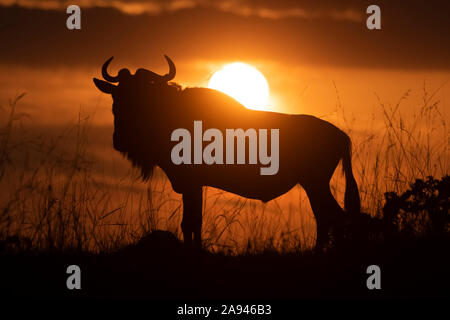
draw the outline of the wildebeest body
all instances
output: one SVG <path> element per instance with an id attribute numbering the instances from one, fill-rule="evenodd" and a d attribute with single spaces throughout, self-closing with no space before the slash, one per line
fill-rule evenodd
<path id="1" fill-rule="evenodd" d="M 164 171 L 171 183 L 174 191 L 183 195 L 184 214 L 182 227 L 186 242 L 192 242 L 192 234 L 198 246 L 201 243 L 201 225 L 202 187 L 210 186 L 242 196 L 267 202 L 285 193 L 299 183 L 306 189 L 317 222 L 318 244 L 327 243 L 329 228 L 341 217 L 342 211 L 329 190 L 329 181 L 341 158 L 346 178 L 346 186 L 345 205 L 348 210 L 359 211 L 359 197 L 357 187 L 351 169 L 351 147 L 349 137 L 342 131 L 328 122 L 309 115 L 293 115 L 248 109 L 232 98 L 215 90 L 203 88 L 192 88 L 182 89 L 165 81 L 159 81 L 138 70 L 134 76 L 124 76 L 117 87 L 95 78 L 96 85 L 104 92 L 112 93 L 113 99 L 114 127 L 114 148 L 126 155 L 142 172 L 144 179 L 149 178 L 154 166 L 158 166 Z M 279 129 L 279 169 L 276 175 L 260 175 L 260 164 L 184 164 L 177 165 L 172 162 L 171 149 L 179 142 L 171 141 L 171 133 L 178 128 L 187 128 L 192 134 L 191 152 L 193 156 L 193 127 L 194 121 L 202 121 L 203 131 L 212 128 L 219 129 L 225 135 L 226 129 L 268 129 Z M 247 147 L 245 159 L 249 158 Z M 223 154 L 226 155 L 225 140 Z M 204 146 L 211 142 L 202 142 Z"/>

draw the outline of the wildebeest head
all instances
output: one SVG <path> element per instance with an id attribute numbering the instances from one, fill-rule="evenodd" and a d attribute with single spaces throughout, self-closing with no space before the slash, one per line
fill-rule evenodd
<path id="1" fill-rule="evenodd" d="M 151 102 L 155 95 L 160 95 L 168 87 L 167 83 L 175 77 L 176 69 L 174 64 L 170 58 L 166 56 L 165 57 L 169 65 L 169 72 L 163 76 L 146 69 L 139 68 L 133 76 L 128 69 L 124 68 L 120 70 L 116 76 L 109 75 L 107 68 L 113 58 L 109 58 L 102 66 L 102 76 L 106 81 L 100 80 L 96 78 L 93 79 L 96 86 L 100 91 L 112 95 L 113 101 L 114 128 L 113 141 L 114 148 L 119 151 L 125 153 L 133 152 L 133 144 L 142 136 L 142 132 L 135 132 L 139 129 L 138 122 L 140 117 L 147 113 L 146 109 L 150 107 Z M 113 83 L 119 83 L 115 86 Z"/>

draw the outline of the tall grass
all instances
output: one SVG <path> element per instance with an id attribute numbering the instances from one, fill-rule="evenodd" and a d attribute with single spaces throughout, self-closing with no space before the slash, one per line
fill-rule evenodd
<path id="1" fill-rule="evenodd" d="M 358 130 L 353 129 L 358 125 L 356 118 L 348 119 L 338 96 L 338 109 L 341 115 L 342 126 L 349 134 L 353 141 L 353 164 L 362 200 L 363 209 L 373 215 L 379 215 L 383 205 L 385 192 L 395 192 L 400 193 L 406 190 L 411 182 L 418 178 L 423 179 L 428 176 L 441 177 L 449 173 L 449 133 L 447 125 L 448 114 L 441 109 L 437 94 L 445 87 L 445 83 L 430 94 L 423 83 L 421 105 L 411 105 L 409 101 L 411 90 L 406 91 L 395 104 L 386 103 L 375 93 L 377 102 L 382 115 L 381 119 L 372 118 L 371 122 L 364 125 L 359 124 Z M 340 181 L 338 185 L 340 193 L 344 184 Z"/>
<path id="2" fill-rule="evenodd" d="M 106 173 L 108 164 L 94 157 L 90 143 L 90 118 L 80 113 L 77 121 L 55 135 L 26 137 L 26 120 L 17 111 L 17 104 L 24 95 L 19 95 L 0 111 L 6 116 L 0 126 L 0 250 L 21 250 L 107 252 L 134 242 L 153 230 L 160 229 L 169 230 L 181 238 L 180 226 L 182 211 L 181 197 L 171 190 L 170 184 L 162 171 L 158 170 L 148 184 L 141 183 L 137 172 L 131 169 L 111 176 Z M 362 126 L 355 118 L 349 119 L 338 97 L 339 124 L 353 139 L 353 164 L 361 195 L 364 211 L 372 215 L 380 215 L 385 191 L 402 192 L 413 179 L 448 174 L 449 158 L 449 139 L 446 118 L 436 98 L 438 90 L 429 94 L 424 85 L 422 104 L 415 107 L 407 105 L 410 92 L 406 92 L 394 105 L 386 103 L 376 96 L 382 117 Z M 212 252 L 223 251 L 231 254 L 260 252 L 266 250 L 291 251 L 311 248 L 315 241 L 314 220 L 304 191 L 297 187 L 285 195 L 266 204 L 232 195 L 213 188 L 204 188 L 204 220 L 203 237 L 205 247 Z M 341 201 L 345 183 L 341 174 L 337 172 L 332 181 L 333 192 Z"/>

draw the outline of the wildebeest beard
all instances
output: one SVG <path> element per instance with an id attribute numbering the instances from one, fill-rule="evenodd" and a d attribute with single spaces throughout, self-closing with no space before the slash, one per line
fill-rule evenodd
<path id="1" fill-rule="evenodd" d="M 134 97 L 132 102 L 126 105 L 121 105 L 113 106 L 114 120 L 114 125 L 113 144 L 115 149 L 120 152 L 131 161 L 133 167 L 140 169 L 142 178 L 145 182 L 152 177 L 154 170 L 160 156 L 162 144 L 169 137 L 162 137 L 162 126 L 166 123 L 163 119 L 168 112 L 166 110 L 177 106 L 177 101 L 182 91 L 181 86 L 175 83 L 163 84 L 145 84 L 139 83 L 137 87 L 139 89 Z"/>

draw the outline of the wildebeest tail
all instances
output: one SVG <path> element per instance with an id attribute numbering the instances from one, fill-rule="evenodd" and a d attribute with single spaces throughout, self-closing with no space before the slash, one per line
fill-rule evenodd
<path id="1" fill-rule="evenodd" d="M 345 134 L 344 152 L 342 158 L 343 171 L 345 175 L 346 181 L 346 185 L 344 203 L 344 207 L 347 212 L 356 214 L 360 213 L 360 200 L 358 188 L 357 184 L 353 175 L 352 169 L 351 158 L 351 141 L 349 137 Z"/>

